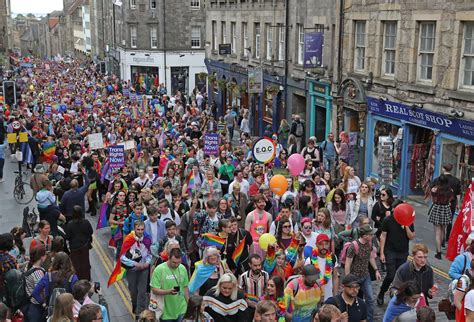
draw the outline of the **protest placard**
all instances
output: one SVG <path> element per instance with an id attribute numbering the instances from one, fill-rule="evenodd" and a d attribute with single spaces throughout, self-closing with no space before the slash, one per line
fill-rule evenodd
<path id="1" fill-rule="evenodd" d="M 204 154 L 211 155 L 218 155 L 219 153 L 219 134 L 215 133 L 209 133 L 204 136 Z"/>
<path id="2" fill-rule="evenodd" d="M 88 135 L 88 139 L 89 145 L 92 150 L 104 148 L 104 144 L 103 140 L 102 135 L 101 133 L 94 133 Z"/>
<path id="3" fill-rule="evenodd" d="M 113 168 L 119 168 L 124 166 L 125 164 L 125 150 L 123 145 L 117 145 L 109 147 L 109 158 L 110 166 Z"/>

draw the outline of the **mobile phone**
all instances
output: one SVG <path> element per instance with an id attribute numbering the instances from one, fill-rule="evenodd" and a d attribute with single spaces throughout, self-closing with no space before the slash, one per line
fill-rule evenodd
<path id="1" fill-rule="evenodd" d="M 172 288 L 175 290 L 173 291 L 179 292 L 180 290 L 180 286 L 176 286 Z"/>
<path id="2" fill-rule="evenodd" d="M 100 290 L 100 282 L 95 282 L 94 285 L 94 291 L 97 293 L 98 290 Z"/>

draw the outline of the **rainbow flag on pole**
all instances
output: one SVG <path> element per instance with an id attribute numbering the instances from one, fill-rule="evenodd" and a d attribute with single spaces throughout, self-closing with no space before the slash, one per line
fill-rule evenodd
<path id="1" fill-rule="evenodd" d="M 240 259 L 244 249 L 245 245 L 245 239 L 246 238 L 242 239 L 238 246 L 235 249 L 232 255 L 232 259 L 234 262 L 237 266 Z"/>
<path id="2" fill-rule="evenodd" d="M 224 246 L 225 242 L 225 238 L 222 238 L 218 236 L 208 233 L 206 233 L 202 235 L 201 240 L 201 246 L 204 247 L 208 247 L 213 246 L 219 249 L 220 249 Z"/>
<path id="3" fill-rule="evenodd" d="M 131 115 L 132 119 L 136 120 L 137 119 L 139 118 L 138 107 L 136 106 L 132 106 L 131 109 Z"/>
<path id="4" fill-rule="evenodd" d="M 109 226 L 109 224 L 107 216 L 107 210 L 109 206 L 107 202 L 104 202 L 101 207 L 100 212 L 99 219 L 97 223 L 96 229 L 99 229 L 104 228 Z"/>
<path id="5" fill-rule="evenodd" d="M 195 179 L 194 172 L 195 171 L 191 170 L 189 175 L 188 178 L 188 192 L 191 196 L 196 192 Z"/>

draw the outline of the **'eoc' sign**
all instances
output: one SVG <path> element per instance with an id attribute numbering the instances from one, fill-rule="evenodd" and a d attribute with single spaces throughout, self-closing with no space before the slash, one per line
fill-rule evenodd
<path id="1" fill-rule="evenodd" d="M 267 163 L 271 162 L 275 157 L 276 153 L 276 146 L 273 140 L 267 137 L 265 137 L 256 141 L 252 149 L 253 157 L 257 162 L 266 164 Z"/>

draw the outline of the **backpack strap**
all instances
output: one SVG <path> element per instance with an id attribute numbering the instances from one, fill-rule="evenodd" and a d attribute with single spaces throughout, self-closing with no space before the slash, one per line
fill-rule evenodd
<path id="1" fill-rule="evenodd" d="M 463 268 L 461 274 L 465 274 L 464 273 L 466 269 L 467 263 L 467 255 L 465 254 L 463 254 L 464 260 Z"/>

